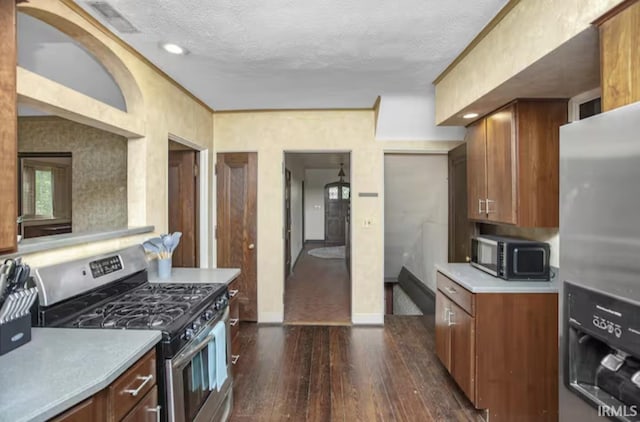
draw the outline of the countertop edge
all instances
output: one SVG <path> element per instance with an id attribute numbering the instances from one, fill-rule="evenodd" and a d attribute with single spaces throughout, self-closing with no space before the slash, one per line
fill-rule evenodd
<path id="1" fill-rule="evenodd" d="M 228 285 L 240 276 L 241 272 L 240 268 L 173 268 L 171 276 L 167 279 L 163 280 L 159 279 L 155 265 L 150 266 L 148 277 L 150 283 L 219 283 Z M 206 274 L 211 274 L 216 272 L 223 273 L 230 273 L 222 280 L 207 280 Z M 197 272 L 201 274 L 196 279 L 188 274 Z"/>
<path id="2" fill-rule="evenodd" d="M 154 337 L 141 346 L 118 368 L 105 375 L 104 377 L 96 379 L 94 384 L 78 393 L 72 392 L 73 396 L 53 405 L 53 406 L 35 415 L 28 415 L 24 418 L 15 422 L 44 422 L 60 414 L 106 388 L 125 372 L 154 347 L 162 338 L 162 333 L 156 330 Z"/>
<path id="3" fill-rule="evenodd" d="M 155 230 L 155 226 L 146 226 L 134 227 L 90 233 L 66 234 L 41 238 L 41 241 L 30 243 L 28 239 L 23 241 L 18 247 L 17 252 L 3 255 L 0 255 L 2 259 L 17 257 L 23 255 L 69 247 L 73 246 L 125 237 L 135 236 L 141 234 L 151 233 Z"/>
<path id="4" fill-rule="evenodd" d="M 546 285 L 540 284 L 536 287 L 513 284 L 502 286 L 475 286 L 469 283 L 458 275 L 449 270 L 445 265 L 439 264 L 435 264 L 435 269 L 451 279 L 472 293 L 495 293 L 516 294 L 520 293 L 524 294 L 528 293 L 551 294 L 559 294 L 559 289 L 557 285 L 547 281 L 539 282 L 532 281 L 526 283 L 550 283 Z M 480 275 L 485 276 L 479 269 L 473 268 L 474 271 L 478 271 Z M 516 281 L 501 281 L 507 283 L 519 283 Z M 501 280 L 497 278 L 497 283 Z"/>

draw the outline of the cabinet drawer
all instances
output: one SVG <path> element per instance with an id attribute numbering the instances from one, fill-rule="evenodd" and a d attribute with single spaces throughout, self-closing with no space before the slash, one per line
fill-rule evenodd
<path id="1" fill-rule="evenodd" d="M 156 383 L 156 357 L 155 350 L 152 350 L 135 364 L 125 373 L 116 380 L 109 388 L 108 393 L 109 413 L 112 417 L 109 420 L 120 421 L 148 392 L 152 390 Z"/>
<path id="2" fill-rule="evenodd" d="M 80 403 L 51 420 L 50 422 L 79 422 L 94 421 L 103 419 L 103 407 L 101 403 L 105 403 L 100 398 L 98 394 Z"/>
<path id="3" fill-rule="evenodd" d="M 230 297 L 238 296 L 237 295 L 237 293 L 239 289 L 239 284 L 238 277 L 231 282 L 227 286 L 229 291 Z"/>
<path id="4" fill-rule="evenodd" d="M 233 341 L 239 333 L 240 324 L 239 317 L 239 302 L 237 296 L 231 299 L 229 303 L 229 318 L 230 328 L 231 334 L 230 332 L 230 337 Z"/>
<path id="5" fill-rule="evenodd" d="M 154 386 L 147 394 L 130 412 L 121 422 L 156 422 L 160 420 L 159 411 L 160 413 L 160 408 L 158 405 L 158 399 L 157 386 Z"/>
<path id="6" fill-rule="evenodd" d="M 437 288 L 469 314 L 473 317 L 475 314 L 475 295 L 441 273 L 437 271 Z"/>

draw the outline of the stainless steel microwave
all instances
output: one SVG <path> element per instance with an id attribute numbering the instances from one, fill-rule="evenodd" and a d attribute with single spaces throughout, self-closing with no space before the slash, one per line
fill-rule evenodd
<path id="1" fill-rule="evenodd" d="M 548 243 L 509 237 L 482 235 L 472 238 L 471 250 L 471 265 L 492 275 L 507 280 L 535 280 L 546 281 L 550 280 L 550 269 L 549 262 L 550 248 Z"/>

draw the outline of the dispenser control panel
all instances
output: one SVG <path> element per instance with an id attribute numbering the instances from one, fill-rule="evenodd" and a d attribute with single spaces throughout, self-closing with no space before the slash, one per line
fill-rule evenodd
<path id="1" fill-rule="evenodd" d="M 612 296 L 606 293 L 565 282 L 565 300 L 566 324 L 602 340 L 611 346 L 625 350 L 630 353 L 636 353 L 640 356 L 640 304 Z"/>

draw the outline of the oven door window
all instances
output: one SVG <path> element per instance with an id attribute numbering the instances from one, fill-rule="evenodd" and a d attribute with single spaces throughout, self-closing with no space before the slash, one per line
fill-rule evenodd
<path id="1" fill-rule="evenodd" d="M 195 355 L 191 361 L 184 367 L 182 371 L 185 420 L 194 420 L 203 404 L 204 404 L 211 393 L 209 386 L 209 370 L 210 366 L 208 349 L 214 345 L 210 342 L 202 351 Z M 213 363 L 210 364 L 215 367 Z"/>
<path id="2" fill-rule="evenodd" d="M 211 394 L 217 393 L 216 374 L 216 349 L 215 340 L 212 340 L 190 359 L 190 361 L 180 369 L 180 374 L 182 382 L 182 392 L 184 407 L 184 421 L 190 421 L 194 420 Z"/>

